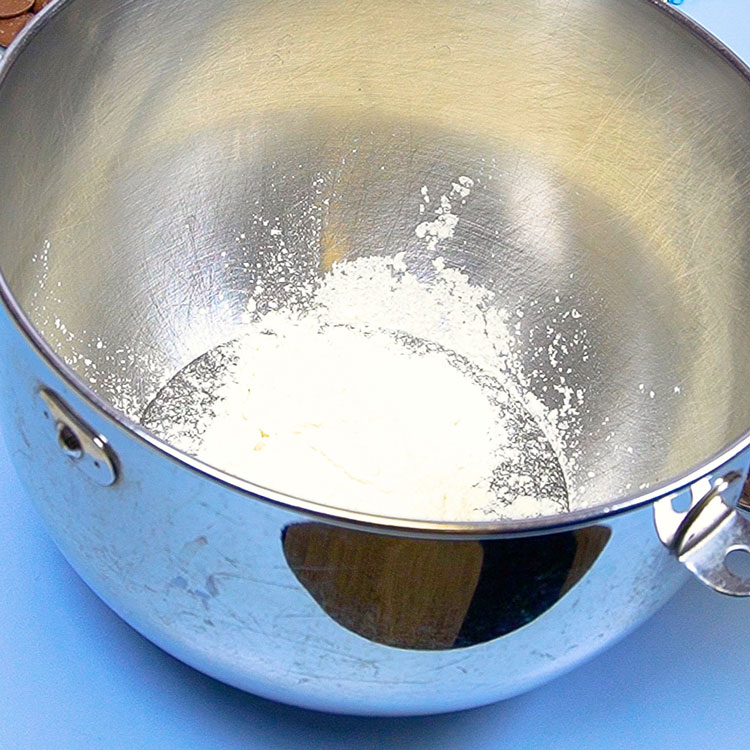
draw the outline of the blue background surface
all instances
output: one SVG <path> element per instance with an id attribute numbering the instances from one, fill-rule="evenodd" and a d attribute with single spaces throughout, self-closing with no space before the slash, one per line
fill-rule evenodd
<path id="1" fill-rule="evenodd" d="M 242 693 L 195 672 L 154 647 L 111 613 L 80 581 L 51 542 L 23 497 L 0 439 L 0 750 L 104 748 L 206 750 L 264 750 L 272 748 L 488 748 L 681 748 L 730 748 L 750 743 L 750 601 L 725 599 L 692 582 L 644 627 L 594 661 L 532 693 L 486 708 L 446 716 L 390 720 L 328 716 L 277 705 Z M 750 2 L 746 0 L 684 0 L 680 8 L 697 19 L 746 59 L 750 60 Z"/>

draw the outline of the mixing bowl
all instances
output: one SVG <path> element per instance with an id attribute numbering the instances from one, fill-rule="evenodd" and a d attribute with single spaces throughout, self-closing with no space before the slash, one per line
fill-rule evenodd
<path id="1" fill-rule="evenodd" d="M 747 69 L 707 33 L 656 0 L 387 0 L 363 4 L 340 0 L 132 0 L 55 0 L 25 30 L 0 65 L 0 271 L 2 356 L 0 408 L 4 437 L 28 493 L 69 562 L 110 606 L 148 638 L 190 665 L 248 691 L 307 707 L 362 714 L 414 714 L 462 709 L 517 694 L 562 673 L 621 637 L 664 603 L 692 573 L 719 592 L 750 596 L 750 580 L 729 569 L 728 556 L 750 548 L 749 504 L 741 496 L 750 461 L 750 95 Z M 291 497 L 201 463 L 147 431 L 139 417 L 172 376 L 241 331 L 251 290 L 262 284 L 264 305 L 282 304 L 290 289 L 355 258 L 401 253 L 424 274 L 438 256 L 519 315 L 526 367 L 587 393 L 577 420 L 581 507 L 549 517 L 476 521 L 391 518 L 333 507 L 322 496 Z M 424 190 L 444 195 L 460 177 L 473 182 L 452 235 L 427 244 L 414 228 L 424 217 Z M 560 332 L 573 339 L 585 321 L 586 355 L 572 347 L 553 364 L 538 353 Z M 281 276 L 273 262 L 281 235 L 291 262 Z"/>

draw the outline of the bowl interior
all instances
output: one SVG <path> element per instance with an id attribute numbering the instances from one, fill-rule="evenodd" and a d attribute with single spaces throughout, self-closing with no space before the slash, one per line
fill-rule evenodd
<path id="1" fill-rule="evenodd" d="M 750 91 L 747 80 L 720 54 L 647 0 L 586 0 L 568 5 L 551 0 L 495 0 L 474 3 L 392 0 L 361 6 L 342 0 L 254 2 L 73 0 L 63 5 L 8 68 L 0 90 L 0 270 L 29 320 L 85 385 L 136 421 L 168 380 L 200 355 L 238 335 L 251 292 L 262 282 L 261 305 L 284 304 L 290 289 L 358 257 L 402 253 L 413 272 L 427 282 L 437 256 L 495 294 L 493 304 L 518 315 L 517 333 L 524 369 L 537 374 L 530 387 L 550 408 L 560 407 L 561 393 L 543 386 L 560 378 L 585 396 L 576 418 L 580 504 L 596 506 L 679 475 L 721 450 L 750 427 Z M 447 195 L 461 176 L 473 181 L 453 234 L 431 245 L 414 231 L 425 218 L 424 194 Z M 550 358 L 549 349 L 560 334 L 570 344 Z M 288 253 L 284 275 L 278 272 L 280 241 Z"/>

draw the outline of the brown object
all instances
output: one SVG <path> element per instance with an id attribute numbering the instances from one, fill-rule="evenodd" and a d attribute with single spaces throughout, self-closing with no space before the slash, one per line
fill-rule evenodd
<path id="1" fill-rule="evenodd" d="M 0 19 L 5 19 L 18 16 L 30 10 L 34 4 L 34 0 L 0 0 Z"/>
<path id="2" fill-rule="evenodd" d="M 738 502 L 738 505 L 740 509 L 750 513 L 750 477 L 744 486 L 742 494 Z"/>
<path id="3" fill-rule="evenodd" d="M 573 532 L 576 542 L 576 552 L 567 577 L 560 593 L 560 598 L 576 585 L 591 568 L 605 547 L 611 536 L 611 529 L 603 526 L 594 526 Z"/>
<path id="4" fill-rule="evenodd" d="M 452 648 L 464 622 L 481 573 L 483 557 L 482 545 L 477 541 L 457 541 L 451 549 L 445 542 L 389 537 L 309 523 L 288 527 L 284 540 L 284 554 L 295 575 L 322 608 L 338 623 L 367 639 L 394 647 L 425 650 Z"/>
<path id="5" fill-rule="evenodd" d="M 25 13 L 11 18 L 0 19 L 0 46 L 7 47 L 24 27 L 34 16 L 30 13 Z"/>
<path id="6" fill-rule="evenodd" d="M 536 538 L 475 541 L 437 541 L 384 536 L 317 523 L 302 523 L 287 527 L 283 539 L 284 556 L 295 576 L 325 613 L 345 628 L 376 643 L 412 650 L 443 650 L 473 646 L 507 635 L 543 615 L 583 579 L 604 549 L 611 535 L 610 528 L 598 526 Z"/>
<path id="7" fill-rule="evenodd" d="M 46 6 L 52 0 L 33 0 L 33 6 L 32 11 L 35 13 L 39 12 L 42 8 Z"/>

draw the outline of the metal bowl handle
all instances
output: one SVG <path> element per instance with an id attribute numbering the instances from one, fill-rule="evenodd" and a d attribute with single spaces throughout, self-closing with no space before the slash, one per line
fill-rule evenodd
<path id="1" fill-rule="evenodd" d="M 50 424 L 50 432 L 56 440 L 61 454 L 91 479 L 103 486 L 111 486 L 118 480 L 118 461 L 107 439 L 81 420 L 55 392 L 46 388 L 41 388 L 39 392 L 43 416 Z"/>
<path id="2" fill-rule="evenodd" d="M 750 576 L 743 576 L 730 569 L 726 561 L 731 552 L 740 551 L 750 554 L 750 503 L 745 492 L 749 456 L 740 456 L 713 476 L 704 478 L 684 491 L 657 501 L 654 507 L 656 529 L 662 541 L 678 559 L 701 581 L 717 592 L 730 596 L 750 597 Z"/>

